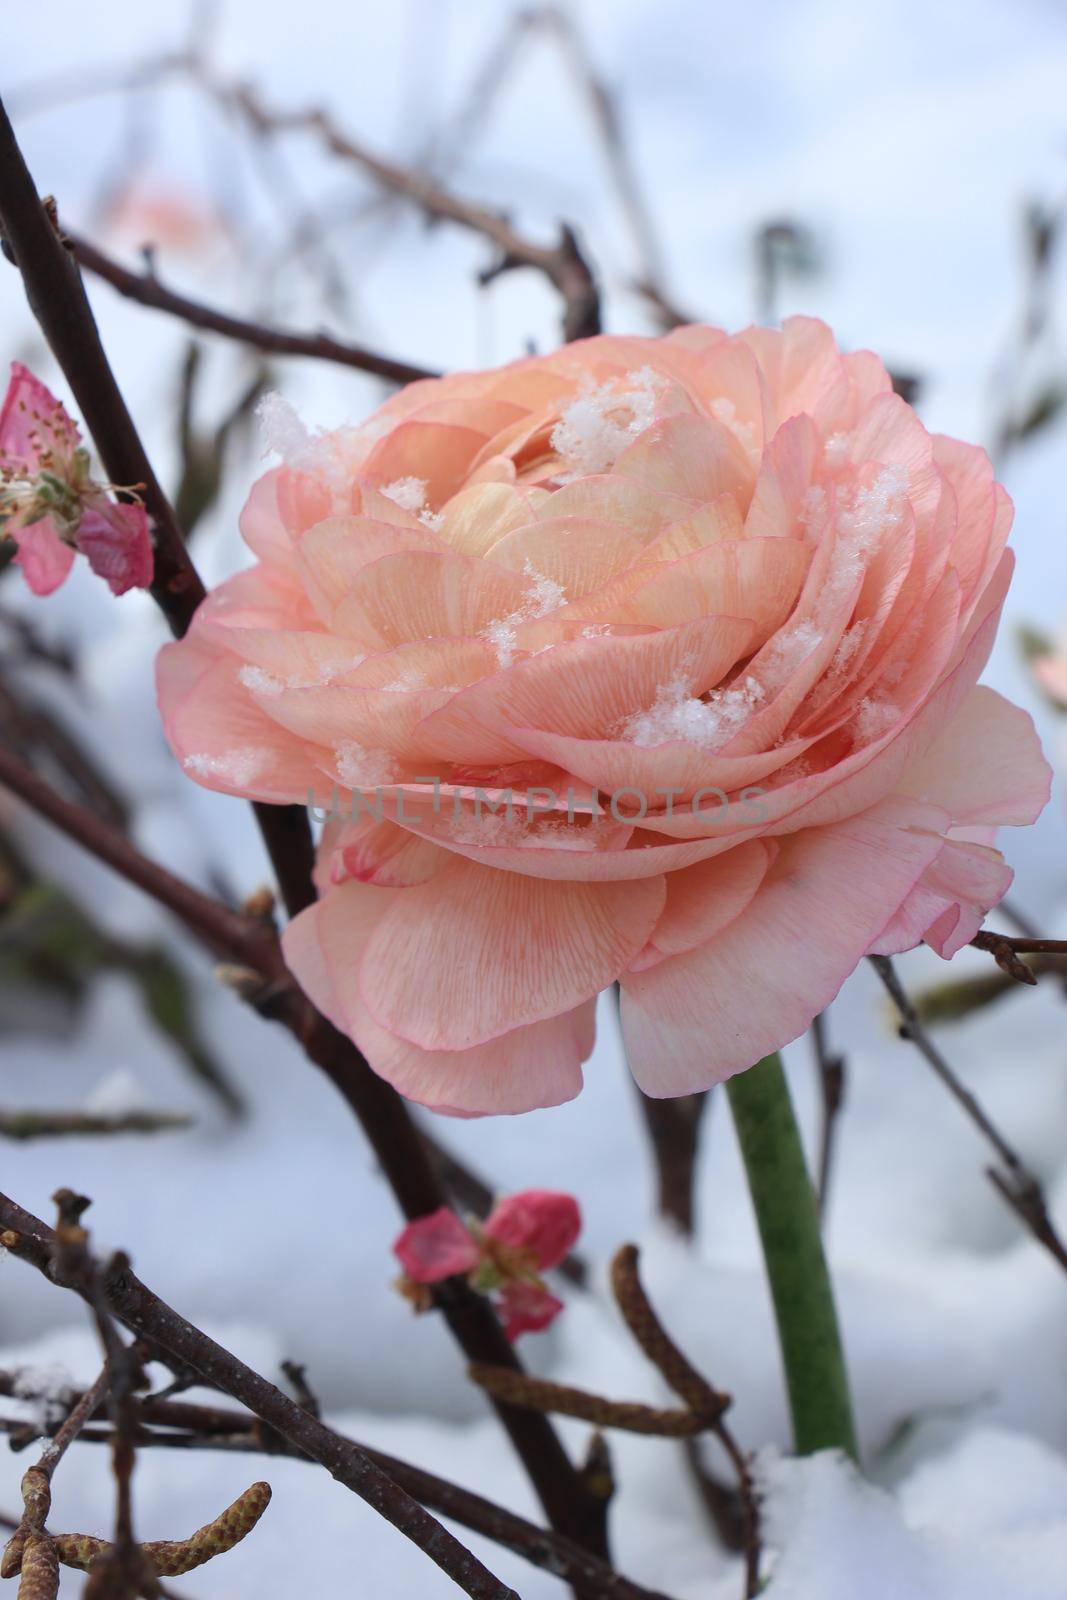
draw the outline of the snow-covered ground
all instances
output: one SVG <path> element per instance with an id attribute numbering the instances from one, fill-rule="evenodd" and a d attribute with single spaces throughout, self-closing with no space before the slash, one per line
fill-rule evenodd
<path id="1" fill-rule="evenodd" d="M 726 1106 L 713 1102 L 702 1152 L 699 1243 L 690 1249 L 650 1224 L 650 1165 L 608 1012 L 578 1101 L 518 1119 L 439 1123 L 440 1136 L 506 1191 L 536 1184 L 578 1193 L 597 1283 L 525 1351 L 540 1368 L 623 1398 L 659 1393 L 603 1294 L 602 1269 L 619 1241 L 641 1242 L 652 1297 L 692 1358 L 735 1397 L 735 1433 L 760 1456 L 770 1542 L 782 1552 L 768 1595 L 781 1600 L 1065 1600 L 1067 1589 L 1067 1279 L 1018 1226 L 983 1175 L 987 1150 L 913 1052 L 894 1038 L 880 990 L 866 969 L 846 985 L 830 1026 L 850 1065 L 828 1230 L 870 1484 L 830 1458 L 792 1463 L 770 1309 Z M 1016 333 L 1022 284 L 1021 207 L 1031 198 L 1057 203 L 1065 186 L 1067 32 L 1054 2 L 807 0 L 726 8 L 698 0 L 590 0 L 577 11 L 600 68 L 618 92 L 680 302 L 734 327 L 752 316 L 751 231 L 783 213 L 814 229 L 823 270 L 784 281 L 779 308 L 824 314 L 845 343 L 870 346 L 926 379 L 921 408 L 930 427 L 988 440 L 1000 395 L 991 381 Z M 284 1356 L 302 1360 L 333 1419 L 357 1436 L 533 1513 L 529 1494 L 440 1326 L 414 1317 L 390 1288 L 395 1210 L 353 1123 L 286 1035 L 250 1016 L 188 948 L 207 1032 L 253 1108 L 244 1124 L 229 1124 L 147 1023 L 125 979 L 99 982 L 76 1041 L 29 1034 L 3 1037 L 2 1103 L 71 1108 L 103 1089 L 195 1115 L 192 1130 L 153 1139 L 0 1146 L 1 1186 L 41 1214 L 60 1182 L 92 1194 L 96 1242 L 124 1246 L 154 1288 L 268 1374 Z M 163 253 L 161 273 L 222 303 L 310 326 L 324 317 L 315 266 L 266 270 L 292 193 L 351 207 L 364 195 L 349 173 L 295 142 L 278 171 L 183 86 L 139 99 L 81 98 L 19 123 L 35 175 L 73 225 L 93 227 L 103 187 L 141 150 L 145 181 L 187 185 L 239 220 L 255 269 L 224 245 L 209 274 Z M 408 0 L 393 7 L 232 0 L 220 7 L 212 59 L 288 106 L 322 102 L 368 140 L 415 160 L 451 118 L 512 8 L 502 0 Z M 354 1593 L 387 1600 L 456 1592 L 410 1546 L 345 1491 L 298 1462 L 145 1451 L 137 1470 L 138 1526 L 148 1538 L 191 1532 L 263 1472 L 276 1496 L 255 1535 L 189 1583 L 198 1597 Z M 119 602 L 79 570 L 64 590 L 32 611 L 43 631 L 80 649 L 87 689 L 77 724 L 135 804 L 138 841 L 180 873 L 248 891 L 264 879 L 263 856 L 245 807 L 182 781 L 158 731 L 149 684 L 162 626 L 145 596 Z M 481 242 L 390 210 L 338 235 L 332 253 L 353 290 L 335 325 L 396 355 L 444 367 L 489 363 L 556 339 L 557 304 L 538 279 L 516 273 L 479 292 L 471 280 L 488 258 Z M 513 206 L 524 228 L 546 235 L 559 215 L 577 219 L 608 280 L 608 325 L 644 332 L 649 313 L 626 285 L 636 261 L 583 105 L 549 43 L 533 43 L 448 177 L 468 194 Z M 1067 1229 L 1067 1001 L 1048 983 L 943 1032 L 944 1048 L 1044 1181 Z M 620 1436 L 613 1534 L 621 1569 L 683 1600 L 734 1600 L 741 1571 L 708 1531 L 676 1445 Z M 988 680 L 1034 709 L 1051 754 L 1065 755 L 1067 726 L 1034 698 L 1015 646 L 1017 623 L 1055 629 L 1067 613 L 1063 493 L 1066 430 L 1057 423 L 1008 458 L 1004 476 L 1017 505 L 1018 576 Z M 19 88 L 71 71 L 82 88 L 185 39 L 184 10 L 99 0 L 93 8 L 24 8 L 4 62 L 17 121 Z M 185 332 L 93 285 L 106 345 L 164 478 L 176 470 L 174 394 Z M 0 1367 L 26 1363 L 91 1379 L 98 1355 L 76 1304 L 13 1261 L 0 1261 Z M 17 818 L 23 849 L 127 937 L 173 932 L 153 908 L 31 819 Z M 1062 786 L 1038 827 L 1001 840 L 1019 875 L 1013 896 L 1048 933 L 1067 932 L 1067 827 Z M 356 421 L 377 402 L 374 382 L 329 366 L 286 362 L 272 379 L 313 423 Z M 223 499 L 197 535 L 195 557 L 211 581 L 243 561 L 234 519 L 257 463 L 250 444 L 231 451 Z M 55 1525 L 102 1532 L 110 1517 L 108 1473 L 94 1447 L 77 1446 L 57 1481 Z M 12 271 L 0 270 L 4 349 L 50 373 Z M 249 374 L 229 347 L 211 351 L 205 419 L 221 416 Z M 555 1580 L 481 1544 L 478 1552 L 528 1600 L 562 1594 Z M 807 1135 L 816 1133 L 816 1091 L 804 1040 L 786 1054 Z M 25 1457 L 0 1458 L 0 1510 L 13 1510 Z M 899 964 L 914 987 L 947 974 L 926 952 Z M 966 950 L 951 969 L 985 971 L 988 959 Z M 31 603 L 6 579 L 4 605 Z M 1045 377 L 1064 353 L 1050 339 Z"/>

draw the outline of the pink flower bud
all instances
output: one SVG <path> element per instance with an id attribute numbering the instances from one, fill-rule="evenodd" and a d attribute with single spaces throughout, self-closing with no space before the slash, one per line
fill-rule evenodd
<path id="1" fill-rule="evenodd" d="M 567 1193 L 543 1190 L 527 1190 L 506 1198 L 497 1204 L 486 1223 L 486 1235 L 511 1249 L 532 1250 L 540 1269 L 544 1270 L 559 1265 L 577 1240 L 581 1226 L 581 1215 L 577 1201 Z"/>
<path id="2" fill-rule="evenodd" d="M 417 1283 L 434 1283 L 454 1275 L 468 1273 L 477 1265 L 480 1254 L 478 1245 L 460 1219 L 448 1207 L 441 1207 L 433 1213 L 410 1222 L 395 1241 L 393 1249 L 408 1277 Z"/>

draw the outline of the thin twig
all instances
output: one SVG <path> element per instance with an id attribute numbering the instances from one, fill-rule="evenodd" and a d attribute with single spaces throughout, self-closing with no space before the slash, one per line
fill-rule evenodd
<path id="1" fill-rule="evenodd" d="M 556 246 L 541 246 L 524 237 L 500 212 L 456 195 L 431 179 L 371 150 L 343 129 L 322 109 L 288 110 L 270 105 L 253 86 L 219 79 L 201 61 L 193 70 L 194 79 L 219 103 L 239 111 L 259 134 L 269 136 L 289 131 L 314 133 L 333 155 L 355 165 L 385 189 L 411 202 L 432 219 L 450 222 L 489 240 L 499 252 L 498 262 L 480 275 L 482 283 L 519 266 L 540 271 L 560 294 L 564 304 L 564 338 L 569 341 L 600 332 L 599 290 L 572 228 L 563 223 Z"/>
<path id="2" fill-rule="evenodd" d="M 130 1133 L 147 1134 L 189 1128 L 193 1120 L 184 1114 L 137 1111 L 108 1115 L 79 1111 L 60 1112 L 29 1110 L 0 1110 L 0 1138 L 21 1142 L 42 1138 L 109 1135 Z"/>
<path id="3" fill-rule="evenodd" d="M 213 308 L 166 287 L 152 269 L 139 274 L 124 267 L 91 242 L 64 231 L 65 241 L 80 264 L 128 299 L 177 318 L 194 327 L 227 337 L 265 353 L 323 360 L 369 373 L 398 385 L 438 376 L 433 370 L 385 356 L 366 347 L 340 340 L 326 333 L 304 333 L 272 327 Z"/>
<path id="4" fill-rule="evenodd" d="M 543 1569 L 604 1600 L 667 1600 L 660 1592 L 648 1590 L 617 1573 L 569 1539 L 537 1526 L 475 1493 L 412 1464 L 368 1446 L 358 1445 L 387 1475 L 427 1507 L 480 1534 Z M 140 1429 L 137 1448 L 277 1455 L 308 1462 L 313 1458 L 249 1413 L 226 1407 L 150 1399 L 142 1402 L 142 1421 L 159 1425 Z M 108 1443 L 111 1434 L 105 1428 L 88 1428 L 81 1433 L 82 1442 L 100 1445 Z M 13 1433 L 24 1425 L 20 1419 L 0 1417 L 0 1433 Z M 0 1372 L 0 1393 L 11 1393 L 13 1374 Z M 26 1390 L 25 1378 L 18 1386 Z"/>
<path id="5" fill-rule="evenodd" d="M 1003 1163 L 1006 1171 L 987 1169 L 987 1175 L 1035 1237 L 1067 1272 L 1067 1250 L 1052 1222 L 1042 1186 L 981 1105 L 976 1096 L 961 1082 L 947 1060 L 927 1034 L 889 958 L 871 955 L 870 960 L 895 1004 L 901 1019 L 900 1035 L 913 1043 Z"/>
<path id="6" fill-rule="evenodd" d="M 240 1401 L 303 1452 L 321 1464 L 427 1554 L 473 1600 L 519 1600 L 513 1591 L 493 1576 L 470 1552 L 355 1446 L 343 1441 L 277 1388 L 199 1330 L 151 1293 L 133 1274 L 125 1257 L 114 1257 L 98 1285 L 108 1312 L 133 1331 L 199 1373 L 202 1379 Z M 54 1258 L 63 1238 L 6 1196 L 0 1195 L 0 1243 L 53 1280 L 58 1280 L 92 1304 L 94 1289 L 81 1277 L 64 1271 Z"/>
<path id="7" fill-rule="evenodd" d="M 284 973 L 273 928 L 263 920 L 236 912 L 187 883 L 140 853 L 118 829 L 60 795 L 9 750 L 0 745 L 0 783 L 96 857 L 175 914 L 184 925 L 220 957 L 243 962 L 248 966 L 280 978 Z"/>

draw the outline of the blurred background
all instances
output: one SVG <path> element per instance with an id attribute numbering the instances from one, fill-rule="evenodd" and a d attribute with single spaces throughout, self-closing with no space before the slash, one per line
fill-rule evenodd
<path id="1" fill-rule="evenodd" d="M 157 8 L 100 0 L 89 11 L 61 2 L 21 12 L 5 41 L 2 92 L 40 192 L 55 195 L 63 225 L 128 269 L 243 318 L 360 342 L 394 359 L 437 370 L 494 364 L 559 342 L 560 299 L 538 272 L 506 270 L 477 231 L 428 218 L 358 158 L 368 152 L 507 217 L 526 238 L 551 246 L 567 223 L 601 283 L 606 331 L 656 333 L 682 318 L 736 327 L 801 311 L 826 318 L 845 348 L 875 348 L 930 428 L 986 444 L 1016 504 L 1017 576 L 987 680 L 1033 710 L 1054 765 L 1067 755 L 1067 716 L 1036 689 L 1030 666 L 1067 624 L 1067 367 L 1063 323 L 1067 268 L 1067 17 L 1059 0 L 756 0 L 593 0 L 558 6 L 491 0 L 397 0 L 390 6 L 238 0 Z M 529 1508 L 444 1334 L 390 1292 L 393 1204 L 343 1106 L 287 1038 L 244 1010 L 161 913 L 0 794 L 0 1179 L 40 1215 L 59 1183 L 91 1194 L 98 1242 L 128 1248 L 147 1282 L 265 1371 L 285 1356 L 307 1362 L 318 1394 L 360 1436 Z M 947 1524 L 977 1555 L 959 1596 L 1062 1600 L 1051 1552 L 1067 1561 L 1067 1364 L 1062 1335 L 1065 1282 L 985 1180 L 986 1150 L 892 1026 L 873 977 L 857 973 L 827 1023 L 847 1070 L 826 1214 L 867 1454 L 914 1532 L 991 1476 L 1014 1483 L 1020 1501 Z M 658 1223 L 646 1133 L 606 1009 L 585 1092 L 573 1105 L 519 1119 L 434 1125 L 441 1140 L 498 1188 L 564 1187 L 581 1196 L 590 1287 L 528 1355 L 560 1376 L 627 1394 L 647 1387 L 597 1290 L 604 1261 L 624 1237 L 647 1243 L 650 1279 L 699 1363 L 737 1396 L 737 1432 L 748 1448 L 788 1439 L 767 1301 L 729 1122 L 714 1102 L 705 1114 L 692 1241 Z M 80 563 L 60 593 L 33 601 L 15 567 L 0 571 L 0 733 L 64 791 L 113 820 L 163 863 L 234 900 L 265 882 L 267 866 L 247 808 L 183 780 L 155 720 L 151 665 L 164 629 L 147 595 L 114 600 Z M 235 518 L 261 463 L 255 403 L 277 389 L 313 427 L 360 421 L 391 391 L 382 381 L 328 362 L 267 356 L 131 302 L 86 274 L 112 365 L 209 583 L 246 564 Z M 1007 994 L 988 959 L 967 949 L 948 970 L 925 951 L 899 963 L 912 988 L 958 1016 L 942 1029 L 944 1048 L 1045 1181 L 1058 1216 L 1067 1222 L 1067 998 L 1056 980 Z M 343 1571 L 328 1538 L 297 1560 L 293 1530 L 312 1513 L 340 1534 L 355 1520 L 368 1597 L 435 1596 L 448 1586 L 334 1485 L 312 1485 L 299 1463 L 274 1463 L 283 1493 L 242 1554 L 196 1577 L 199 1596 L 293 1592 L 332 1592 Z M 621 1564 L 682 1596 L 735 1594 L 736 1558 L 724 1551 L 674 1447 L 632 1439 L 619 1446 Z M 95 1353 L 76 1306 L 9 1260 L 0 1264 L 0 1366 L 91 1379 Z M 255 1474 L 222 1458 L 154 1454 L 137 1479 L 147 1538 L 204 1521 Z M 1017 874 L 1011 912 L 1049 936 L 1067 933 L 1067 835 L 1062 784 L 1039 825 L 1000 840 Z M 0 357 L 22 360 L 66 398 L 11 268 L 0 261 Z M 180 1121 L 149 1135 L 36 1138 L 38 1112 Z M 109 1485 L 85 1446 L 64 1481 L 74 1521 L 107 1522 Z M 808 1040 L 787 1056 L 815 1162 L 823 1102 Z M 1035 1517 L 1033 1484 L 1063 1508 L 1037 1559 L 1010 1548 L 1011 1529 Z M 528 1598 L 562 1593 L 552 1579 L 494 1560 Z M 20 1459 L 0 1457 L 0 1511 L 16 1504 Z M 978 1588 L 1003 1558 L 1013 1588 Z M 360 148 L 332 153 L 323 128 Z"/>

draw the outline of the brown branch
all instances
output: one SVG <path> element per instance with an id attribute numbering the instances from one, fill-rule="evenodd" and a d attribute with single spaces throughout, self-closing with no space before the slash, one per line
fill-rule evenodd
<path id="1" fill-rule="evenodd" d="M 99 1289 L 108 1312 L 136 1334 L 198 1373 L 203 1380 L 240 1401 L 303 1452 L 322 1465 L 427 1554 L 473 1600 L 519 1600 L 514 1591 L 499 1582 L 470 1552 L 355 1446 L 337 1436 L 277 1388 L 193 1326 L 147 1289 L 133 1274 L 125 1257 L 115 1256 L 100 1279 Z M 66 1274 L 54 1259 L 59 1236 L 8 1197 L 0 1193 L 0 1241 L 11 1253 L 37 1267 L 47 1277 L 61 1282 L 92 1304 L 93 1289 L 79 1276 Z"/>
<path id="2" fill-rule="evenodd" d="M 758 1502 L 748 1461 L 723 1417 L 731 1399 L 711 1386 L 700 1372 L 694 1368 L 664 1328 L 640 1281 L 638 1250 L 633 1244 L 622 1245 L 612 1262 L 611 1277 L 615 1299 L 633 1337 L 667 1383 L 697 1413 L 711 1418 L 711 1428 L 726 1452 L 737 1475 L 746 1579 L 746 1600 L 751 1600 L 760 1590 L 760 1530 Z"/>
<path id="3" fill-rule="evenodd" d="M 1067 1272 L 1067 1249 L 1053 1225 L 1041 1184 L 986 1112 L 976 1097 L 960 1080 L 947 1060 L 927 1034 L 888 956 L 870 956 L 869 960 L 879 975 L 900 1015 L 900 1036 L 912 1042 L 981 1134 L 996 1152 L 1006 1170 L 987 1169 L 987 1175 L 1034 1236 Z"/>
<path id="4" fill-rule="evenodd" d="M 326 333 L 307 334 L 268 326 L 211 307 L 165 287 L 153 269 L 140 273 L 130 271 L 90 242 L 64 231 L 64 240 L 80 264 L 107 283 L 124 297 L 146 307 L 171 315 L 194 327 L 238 341 L 264 353 L 313 358 L 360 370 L 399 385 L 440 375 L 432 370 L 382 355 L 366 347 L 342 341 Z"/>
<path id="5" fill-rule="evenodd" d="M 710 1419 L 688 1409 L 657 1408 L 640 1402 L 618 1401 L 569 1385 L 479 1363 L 471 1363 L 468 1370 L 473 1381 L 497 1399 L 538 1412 L 548 1412 L 573 1417 L 597 1425 L 650 1436 L 681 1438 L 701 1433 L 711 1426 Z"/>
<path id="6" fill-rule="evenodd" d="M 695 1233 L 695 1186 L 702 1120 L 709 1102 L 709 1092 L 703 1092 L 666 1099 L 653 1098 L 636 1089 L 655 1164 L 657 1185 L 657 1211 L 688 1238 Z"/>
<path id="7" fill-rule="evenodd" d="M 430 219 L 449 222 L 488 239 L 499 251 L 499 261 L 480 276 L 483 284 L 503 272 L 521 267 L 537 270 L 548 279 L 564 301 L 564 338 L 569 341 L 600 332 L 599 288 L 571 227 L 562 225 L 556 246 L 537 245 L 524 236 L 500 212 L 456 195 L 432 179 L 382 156 L 346 132 L 323 110 L 287 110 L 270 105 L 253 86 L 217 79 L 202 62 L 193 66 L 193 78 L 218 102 L 241 113 L 259 135 L 269 136 L 296 130 L 315 134 L 333 155 L 358 167 L 384 189 L 413 203 Z"/>
<path id="8" fill-rule="evenodd" d="M 176 915 L 183 924 L 217 955 L 238 960 L 272 978 L 284 977 L 274 929 L 264 920 L 234 912 L 143 855 L 113 826 L 58 794 L 8 749 L 0 745 L 0 783 L 76 842 Z"/>
<path id="9" fill-rule="evenodd" d="M 845 1057 L 830 1050 L 826 1022 L 827 1012 L 822 1012 L 813 1019 L 810 1032 L 815 1063 L 818 1072 L 822 1111 L 817 1183 L 817 1194 L 820 1218 L 825 1216 L 838 1119 L 845 1095 Z"/>
<path id="10" fill-rule="evenodd" d="M 607 1600 L 668 1600 L 661 1592 L 648 1590 L 619 1574 L 571 1540 L 540 1527 L 470 1490 L 382 1451 L 338 1435 L 343 1441 L 356 1446 L 420 1503 L 522 1557 L 531 1564 L 581 1588 L 583 1593 Z M 141 1402 L 142 1419 L 160 1426 L 140 1429 L 137 1448 L 277 1455 L 308 1462 L 314 1459 L 249 1413 L 227 1407 L 149 1399 Z M 109 1430 L 89 1427 L 80 1436 L 85 1444 L 108 1444 Z M 20 1420 L 0 1417 L 0 1433 L 14 1433 L 25 1425 Z M 11 1393 L 13 1374 L 0 1372 L 0 1393 Z"/>
<path id="11" fill-rule="evenodd" d="M 192 1125 L 192 1119 L 184 1114 L 135 1111 L 112 1115 L 100 1115 L 82 1111 L 64 1112 L 0 1109 L 0 1138 L 23 1142 L 39 1138 L 109 1135 L 129 1133 L 148 1134 L 187 1128 Z"/>

